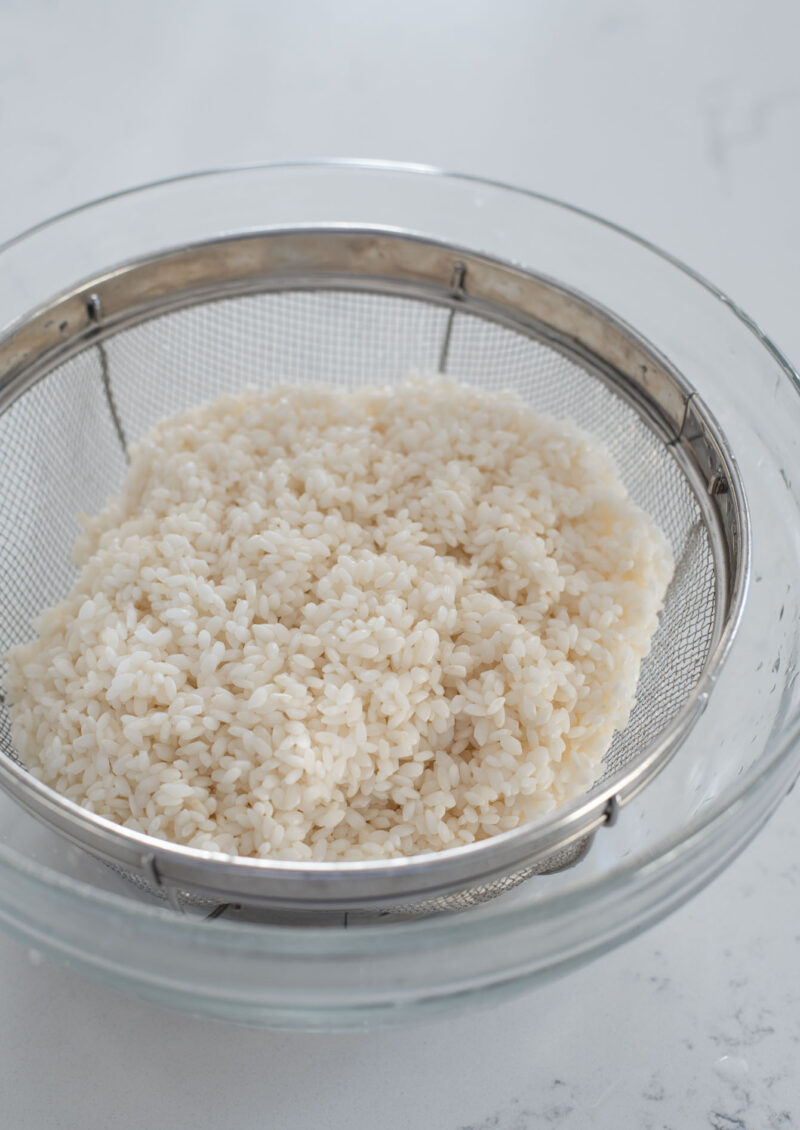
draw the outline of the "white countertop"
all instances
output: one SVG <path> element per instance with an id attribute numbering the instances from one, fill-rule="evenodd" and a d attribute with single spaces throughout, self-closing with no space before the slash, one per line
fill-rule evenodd
<path id="1" fill-rule="evenodd" d="M 0 12 L 0 240 L 59 210 L 129 185 L 198 168 L 299 156 L 366 156 L 426 162 L 503 179 L 566 199 L 623 224 L 675 253 L 729 292 L 797 363 L 800 358 L 800 79 L 797 75 L 800 9 L 794 0 L 678 0 L 660 6 L 646 0 L 459 0 L 264 3 L 143 0 L 131 5 L 29 0 Z M 402 1130 L 526 1130 L 543 1126 L 624 1130 L 782 1130 L 800 1123 L 800 792 L 796 790 L 754 844 L 713 885 L 667 921 L 568 978 L 504 1006 L 404 1031 L 328 1036 L 257 1032 L 167 1013 L 28 955 L 24 947 L 0 937 L 0 1123 L 16 1130 L 45 1127 L 105 1130 L 308 1127 Z"/>

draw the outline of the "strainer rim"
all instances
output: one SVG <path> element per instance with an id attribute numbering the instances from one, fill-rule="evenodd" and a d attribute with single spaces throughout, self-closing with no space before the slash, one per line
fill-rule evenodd
<path id="1" fill-rule="evenodd" d="M 594 789 L 560 807 L 556 812 L 471 844 L 383 860 L 328 861 L 264 859 L 204 851 L 157 838 L 120 825 L 69 800 L 42 783 L 8 757 L 0 758 L 0 778 L 17 782 L 21 791 L 35 794 L 44 808 L 60 810 L 70 822 L 80 824 L 91 837 L 127 845 L 131 858 L 108 852 L 118 866 L 142 867 L 149 859 L 149 872 L 155 884 L 205 886 L 196 875 L 177 879 L 161 866 L 204 868 L 209 881 L 213 875 L 231 882 L 251 876 L 261 881 L 294 884 L 306 879 L 336 883 L 373 881 L 377 884 L 402 876 L 410 886 L 418 875 L 421 887 L 395 893 L 400 897 L 432 891 L 430 875 L 445 872 L 445 884 L 456 883 L 455 871 L 465 880 L 485 879 L 542 858 L 602 826 L 604 809 L 618 797 L 629 801 L 653 776 L 652 766 L 663 769 L 677 745 L 690 731 L 706 703 L 735 638 L 747 599 L 750 542 L 747 501 L 733 454 L 713 413 L 704 405 L 706 423 L 726 451 L 741 518 L 742 578 L 734 587 L 730 605 L 719 636 L 706 659 L 705 668 L 677 714 L 654 741 L 648 743 L 632 771 L 615 773 Z M 416 231 L 369 226 L 313 224 L 296 228 L 266 227 L 261 231 L 232 234 L 194 245 L 183 245 L 127 262 L 110 265 L 99 278 L 77 282 L 67 293 L 71 297 L 99 287 L 106 274 L 113 279 L 177 251 L 183 252 L 239 238 L 341 230 L 347 234 L 376 234 L 436 246 L 539 279 L 560 292 L 590 305 L 671 371 L 673 367 L 651 342 L 619 315 L 583 295 L 577 288 L 481 251 L 449 245 Z M 555 828 L 568 829 L 552 847 L 525 852 L 525 844 L 535 830 L 541 839 Z M 43 305 L 48 312 L 65 296 L 60 295 Z M 43 372 L 50 372 L 60 359 L 48 359 Z M 141 318 L 145 321 L 160 315 L 157 307 Z M 476 872 L 468 872 L 470 861 L 484 866 Z M 671 373 L 680 386 L 686 384 L 680 372 Z M 331 891 L 330 897 L 349 901 L 348 896 Z M 14 788 L 7 790 L 25 805 Z M 349 898 L 373 898 L 367 893 Z M 628 777 L 638 784 L 630 788 Z M 114 323 L 109 332 L 119 331 Z"/>

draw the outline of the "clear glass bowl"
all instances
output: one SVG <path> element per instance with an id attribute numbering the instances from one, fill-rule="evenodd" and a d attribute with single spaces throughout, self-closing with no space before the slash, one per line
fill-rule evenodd
<path id="1" fill-rule="evenodd" d="M 738 636 L 711 692 L 706 711 L 666 770 L 623 811 L 615 827 L 601 829 L 584 861 L 568 871 L 533 879 L 493 901 L 458 914 L 395 923 L 360 923 L 346 929 L 268 925 L 179 914 L 154 903 L 105 867 L 49 832 L 0 795 L 0 923 L 27 944 L 143 996 L 193 1012 L 261 1025 L 324 1029 L 391 1023 L 509 994 L 569 971 L 658 920 L 702 888 L 757 832 L 796 777 L 800 695 L 797 680 L 800 525 L 794 475 L 800 472 L 800 405 L 796 376 L 776 349 L 729 299 L 665 254 L 610 224 L 554 201 L 494 183 L 414 167 L 323 163 L 272 166 L 208 173 L 149 186 L 94 203 L 35 228 L 0 249 L 0 325 L 9 327 L 49 300 L 120 264 L 177 246 L 268 228 L 347 224 L 402 229 L 530 268 L 578 291 L 634 327 L 696 388 L 719 422 L 738 461 L 752 516 L 752 579 Z"/>

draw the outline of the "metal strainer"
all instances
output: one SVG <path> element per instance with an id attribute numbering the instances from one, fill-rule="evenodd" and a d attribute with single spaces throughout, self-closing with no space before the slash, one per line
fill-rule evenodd
<path id="1" fill-rule="evenodd" d="M 246 385 L 322 381 L 348 387 L 400 379 L 409 369 L 444 371 L 488 389 L 512 389 L 534 409 L 573 419 L 607 445 L 634 500 L 648 511 L 670 540 L 677 566 L 650 654 L 643 665 L 635 710 L 607 753 L 602 776 L 589 794 L 538 822 L 477 844 L 431 855 L 378 863 L 313 864 L 232 858 L 172 845 L 122 828 L 81 809 L 38 782 L 21 766 L 12 745 L 7 709 L 0 704 L 0 784 L 34 816 L 177 907 L 252 906 L 278 917 L 358 912 L 421 913 L 463 908 L 502 892 L 526 877 L 568 866 L 582 856 L 594 834 L 663 767 L 700 714 L 741 612 L 748 572 L 748 527 L 744 495 L 733 457 L 707 408 L 663 358 L 611 314 L 541 276 L 403 232 L 340 227 L 269 231 L 170 250 L 154 258 L 116 268 L 38 311 L 0 343 L 0 652 L 30 637 L 33 617 L 66 594 L 76 574 L 69 558 L 79 512 L 96 512 L 125 476 L 127 447 L 162 417 Z"/>

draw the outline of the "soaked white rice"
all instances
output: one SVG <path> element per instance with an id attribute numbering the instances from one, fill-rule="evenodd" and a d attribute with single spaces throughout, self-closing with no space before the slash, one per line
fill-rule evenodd
<path id="1" fill-rule="evenodd" d="M 648 517 L 630 501 L 606 453 L 571 424 L 532 414 L 513 396 L 484 393 L 440 378 L 412 378 L 397 386 L 348 391 L 290 387 L 226 397 L 161 423 L 134 449 L 123 493 L 86 524 L 75 551 L 81 574 L 68 598 L 36 621 L 37 639 L 10 652 L 7 682 L 16 748 L 35 776 L 85 807 L 139 831 L 195 847 L 241 855 L 303 860 L 377 859 L 451 847 L 488 837 L 548 812 L 591 786 L 615 730 L 625 724 L 673 566 L 667 542 Z"/>

